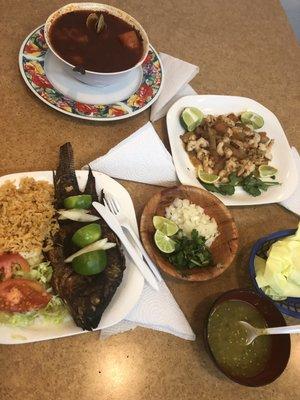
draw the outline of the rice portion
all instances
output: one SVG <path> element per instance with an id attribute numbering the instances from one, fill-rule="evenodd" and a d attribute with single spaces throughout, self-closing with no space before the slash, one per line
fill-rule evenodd
<path id="1" fill-rule="evenodd" d="M 43 250 L 48 250 L 53 246 L 51 238 L 58 228 L 56 220 L 54 217 L 55 211 L 53 204 L 54 194 L 53 185 L 45 181 L 36 181 L 32 178 L 23 178 L 18 188 L 10 181 L 5 182 L 0 188 L 0 253 L 5 252 L 21 252 L 25 253 L 40 252 Z"/>
<path id="2" fill-rule="evenodd" d="M 190 236 L 193 229 L 195 229 L 198 231 L 199 235 L 205 237 L 207 246 L 211 246 L 214 240 L 218 235 L 218 228 L 215 219 L 210 217 L 206 214 L 204 212 L 203 208 L 192 203 L 187 199 L 183 199 L 176 198 L 165 210 L 165 217 L 175 222 L 178 226 L 188 236 Z"/>

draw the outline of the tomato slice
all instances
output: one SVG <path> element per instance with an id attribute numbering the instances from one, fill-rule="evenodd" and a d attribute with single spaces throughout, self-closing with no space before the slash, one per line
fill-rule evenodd
<path id="1" fill-rule="evenodd" d="M 50 300 L 52 296 L 46 292 L 44 287 L 38 282 L 24 279 L 9 279 L 5 281 L 0 283 L 0 311 L 15 312 L 25 312 L 35 310 L 42 308 L 46 306 Z"/>
<path id="2" fill-rule="evenodd" d="M 28 263 L 20 254 L 16 253 L 2 253 L 4 254 L 0 254 L 0 268 L 3 272 L 3 280 L 10 279 L 12 275 L 13 266 L 16 264 L 20 266 L 21 267 L 23 271 L 27 272 L 31 271 Z"/>

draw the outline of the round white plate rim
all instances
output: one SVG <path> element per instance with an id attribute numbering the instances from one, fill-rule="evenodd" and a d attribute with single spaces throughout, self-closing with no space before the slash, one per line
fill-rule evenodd
<path id="1" fill-rule="evenodd" d="M 128 113 L 121 116 L 112 117 L 108 118 L 103 118 L 99 117 L 97 118 L 83 115 L 73 114 L 58 107 L 48 102 L 36 92 L 33 88 L 29 83 L 24 71 L 23 66 L 23 49 L 28 40 L 36 31 L 44 26 L 44 24 L 42 24 L 34 29 L 25 39 L 22 43 L 20 48 L 19 55 L 19 69 L 25 83 L 30 90 L 34 93 L 37 98 L 43 102 L 48 106 L 58 111 L 71 117 L 93 121 L 106 122 L 120 120 L 132 117 L 144 111 L 150 107 L 158 98 L 161 92 L 164 82 L 164 70 L 162 62 L 160 57 L 158 53 L 153 46 L 149 44 L 150 47 L 156 55 L 159 61 L 161 69 L 161 81 L 160 86 L 156 94 L 151 101 L 150 101 L 143 107 L 137 110 Z M 123 105 L 122 101 L 114 103 L 116 104 L 120 103 Z"/>
<path id="2" fill-rule="evenodd" d="M 191 106 L 190 102 L 201 102 L 217 100 L 224 100 L 224 104 L 228 100 L 248 102 L 261 108 L 272 120 L 272 122 L 276 124 L 278 134 L 285 145 L 290 150 L 290 146 L 280 123 L 274 113 L 260 103 L 252 99 L 246 97 L 223 95 L 191 95 L 189 96 L 184 96 L 174 103 L 167 113 L 167 123 L 168 133 L 172 155 L 176 171 L 179 179 L 181 183 L 195 186 L 203 188 L 201 184 L 195 182 L 196 177 L 189 177 L 190 173 L 183 170 L 177 149 L 178 147 L 178 129 L 170 126 L 175 123 L 178 127 L 179 122 L 178 113 L 180 107 Z M 244 206 L 277 203 L 283 201 L 290 197 L 295 189 L 298 178 L 298 174 L 290 151 L 289 151 L 287 156 L 289 168 L 288 171 L 288 181 L 292 184 L 288 185 L 285 181 L 285 191 L 281 196 L 280 200 L 276 199 L 272 200 L 269 195 L 267 198 L 264 196 L 267 192 L 258 197 L 247 196 L 246 200 L 240 200 L 233 197 L 228 197 L 217 194 L 215 194 L 226 206 Z M 186 169 L 189 169 L 188 165 L 192 171 L 194 168 L 187 154 L 182 148 L 183 155 L 186 165 Z M 218 112 L 208 111 L 213 114 Z M 242 104 L 240 109 L 243 109 Z"/>
<path id="3" fill-rule="evenodd" d="M 117 323 L 124 319 L 137 303 L 144 287 L 144 278 L 125 253 L 126 261 L 126 267 L 122 281 L 110 303 L 104 313 L 99 325 L 95 330 L 104 329 Z M 88 332 L 76 326 L 72 320 L 56 325 L 38 324 L 26 327 L 18 327 L 6 325 L 0 325 L 0 344 L 17 344 L 34 342 L 75 335 Z M 96 181 L 97 189 L 102 188 L 108 185 L 111 185 L 109 190 L 111 194 L 115 195 L 126 209 L 128 217 L 131 219 L 132 226 L 138 234 L 138 227 L 133 203 L 129 193 L 121 184 L 109 176 L 93 170 Z M 7 181 L 15 181 L 17 185 L 19 180 L 24 177 L 32 177 L 37 180 L 46 180 L 52 183 L 53 171 L 34 171 L 32 172 L 22 172 L 6 175 L 0 177 L 0 185 Z M 112 316 L 108 318 L 111 309 L 116 301 L 120 302 L 119 298 L 122 293 L 127 293 L 124 290 L 124 282 L 131 290 L 131 300 L 129 305 L 124 308 L 126 302 L 122 303 L 123 309 L 116 318 Z M 88 171 L 84 170 L 76 170 L 79 186 L 86 182 Z M 24 335 L 42 333 L 45 330 L 44 336 L 36 337 L 32 339 Z M 49 334 L 49 328 L 56 333 Z M 119 198 L 121 193 L 122 199 Z M 105 321 L 106 318 L 109 322 Z"/>

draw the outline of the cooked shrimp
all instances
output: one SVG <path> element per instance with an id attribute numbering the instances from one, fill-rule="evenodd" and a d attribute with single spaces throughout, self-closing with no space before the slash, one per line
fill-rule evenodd
<path id="1" fill-rule="evenodd" d="M 272 158 L 272 148 L 275 140 L 270 140 L 266 132 L 257 132 L 252 127 L 242 123 L 240 116 L 232 113 L 228 115 L 218 115 L 220 116 L 207 115 L 200 127 L 197 128 L 195 132 L 185 132 L 181 137 L 186 150 L 189 154 L 193 163 L 199 168 L 208 173 L 218 174 L 220 178 L 219 182 L 228 182 L 228 176 L 235 171 L 237 175 L 245 177 L 252 173 L 260 165 L 267 164 Z"/>

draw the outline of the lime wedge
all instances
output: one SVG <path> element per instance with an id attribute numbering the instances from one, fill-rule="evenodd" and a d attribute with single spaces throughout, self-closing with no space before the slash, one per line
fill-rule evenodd
<path id="1" fill-rule="evenodd" d="M 177 233 L 178 229 L 179 229 L 175 222 L 161 216 L 154 216 L 153 219 L 153 224 L 155 228 L 155 229 L 160 231 L 167 236 L 171 236 Z"/>
<path id="2" fill-rule="evenodd" d="M 260 177 L 264 178 L 266 177 L 270 177 L 276 174 L 279 171 L 276 168 L 268 165 L 260 165 L 258 169 Z"/>
<path id="3" fill-rule="evenodd" d="M 183 110 L 183 111 L 180 117 L 180 121 L 183 127 L 189 132 L 193 131 L 197 128 L 196 127 L 200 125 L 202 121 L 204 116 L 202 112 L 197 108 L 193 107 L 188 107 Z"/>
<path id="4" fill-rule="evenodd" d="M 156 230 L 154 237 L 154 240 L 156 245 L 161 252 L 166 253 L 170 253 L 174 252 L 176 243 L 170 238 L 159 230 Z"/>
<path id="5" fill-rule="evenodd" d="M 92 224 L 85 225 L 77 230 L 73 235 L 71 241 L 80 248 L 82 248 L 90 244 L 95 242 L 100 239 L 101 235 L 101 227 L 99 224 L 95 223 L 90 223 Z"/>
<path id="6" fill-rule="evenodd" d="M 73 269 L 79 274 L 84 275 L 93 275 L 98 274 L 104 270 L 107 264 L 107 256 L 105 250 L 97 250 L 99 251 L 94 251 L 83 254 L 78 256 L 73 259 L 72 264 Z"/>
<path id="7" fill-rule="evenodd" d="M 214 174 L 210 174 L 205 172 L 199 168 L 198 169 L 198 176 L 201 181 L 205 183 L 212 184 L 218 181 L 219 180 L 219 176 Z"/>
<path id="8" fill-rule="evenodd" d="M 81 195 L 71 196 L 64 199 L 63 203 L 65 208 L 68 209 L 88 209 L 91 207 L 92 203 L 92 196 L 90 195 L 83 194 Z"/>
<path id="9" fill-rule="evenodd" d="M 258 129 L 262 127 L 264 124 L 264 118 L 259 115 L 255 113 L 250 111 L 246 111 L 241 114 L 241 120 L 244 124 L 248 124 L 252 125 L 254 129 Z"/>

